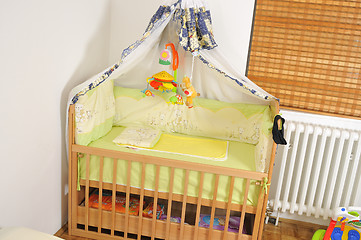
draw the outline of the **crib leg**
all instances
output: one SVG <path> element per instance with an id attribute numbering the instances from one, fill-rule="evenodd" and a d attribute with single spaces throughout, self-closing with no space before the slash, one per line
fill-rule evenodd
<path id="1" fill-rule="evenodd" d="M 77 171 L 71 170 L 69 169 L 69 191 L 68 195 L 69 195 L 68 201 L 69 207 L 68 206 L 69 211 L 68 228 L 69 235 L 72 235 L 72 230 L 76 228 L 77 224 L 77 209 L 79 196 L 80 192 L 77 191 Z M 77 170 L 77 162 L 76 153 L 73 153 L 72 156 L 69 161 L 69 168 L 73 169 Z"/>

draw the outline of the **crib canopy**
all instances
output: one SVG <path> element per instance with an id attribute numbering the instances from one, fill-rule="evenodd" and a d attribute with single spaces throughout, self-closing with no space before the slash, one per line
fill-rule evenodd
<path id="1" fill-rule="evenodd" d="M 259 87 L 245 76 L 236 71 L 218 49 L 212 30 L 212 23 L 210 11 L 203 0 L 179 0 L 175 2 L 168 0 L 161 5 L 151 19 L 142 37 L 123 51 L 118 62 L 74 88 L 69 95 L 68 104 L 75 104 L 81 95 L 112 79 L 115 85 L 124 87 L 144 89 L 147 85 L 146 79 L 159 72 L 164 70 L 172 73 L 172 67 L 159 64 L 159 55 L 168 43 L 174 44 L 179 56 L 179 66 L 177 72 L 179 83 L 184 76 L 191 77 L 192 84 L 202 97 L 228 102 L 238 102 L 268 105 L 277 99 Z"/>

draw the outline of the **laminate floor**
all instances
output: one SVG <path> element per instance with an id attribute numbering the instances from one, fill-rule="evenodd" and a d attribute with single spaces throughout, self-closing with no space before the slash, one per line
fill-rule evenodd
<path id="1" fill-rule="evenodd" d="M 312 237 L 316 230 L 321 229 L 326 229 L 326 226 L 317 225 L 309 223 L 290 220 L 284 220 L 279 221 L 278 227 L 271 223 L 265 225 L 263 235 L 263 240 L 308 240 L 312 239 Z M 69 236 L 68 231 L 67 224 L 54 235 L 67 240 L 92 240 L 92 239 L 80 237 Z"/>

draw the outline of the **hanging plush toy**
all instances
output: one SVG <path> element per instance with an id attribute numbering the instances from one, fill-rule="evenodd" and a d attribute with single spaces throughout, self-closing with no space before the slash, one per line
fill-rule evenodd
<path id="1" fill-rule="evenodd" d="M 193 106 L 193 98 L 194 98 L 200 95 L 200 94 L 196 92 L 196 91 L 192 85 L 189 78 L 185 76 L 182 81 L 182 89 L 184 93 L 187 97 L 186 98 L 186 102 L 185 104 L 190 108 L 194 107 Z"/>

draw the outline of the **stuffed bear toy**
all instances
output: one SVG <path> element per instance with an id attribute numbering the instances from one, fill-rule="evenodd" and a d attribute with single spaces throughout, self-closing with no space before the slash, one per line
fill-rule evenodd
<path id="1" fill-rule="evenodd" d="M 190 108 L 194 107 L 193 106 L 193 98 L 194 98 L 200 95 L 200 94 L 196 92 L 196 91 L 192 85 L 189 78 L 185 76 L 182 81 L 182 89 L 184 93 L 186 96 L 186 100 L 185 104 Z"/>

